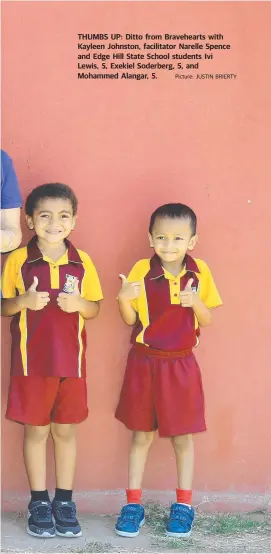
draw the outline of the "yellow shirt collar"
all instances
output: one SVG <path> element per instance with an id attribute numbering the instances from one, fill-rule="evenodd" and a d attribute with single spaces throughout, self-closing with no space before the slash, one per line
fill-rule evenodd
<path id="1" fill-rule="evenodd" d="M 56 261 L 52 260 L 52 259 L 45 255 L 43 255 L 43 260 L 53 265 L 57 266 L 64 265 L 68 264 L 68 250 L 66 250 L 66 252 Z"/>
<path id="2" fill-rule="evenodd" d="M 179 279 L 184 275 L 186 274 L 186 265 L 185 265 L 182 271 L 176 276 L 175 276 L 165 269 L 163 267 L 164 273 L 164 277 L 169 280 L 175 280 Z"/>

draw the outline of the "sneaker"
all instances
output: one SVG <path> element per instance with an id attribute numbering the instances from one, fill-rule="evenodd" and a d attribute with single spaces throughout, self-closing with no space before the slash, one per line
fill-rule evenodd
<path id="1" fill-rule="evenodd" d="M 74 502 L 70 501 L 62 502 L 64 501 L 57 501 L 54 499 L 52 503 L 53 516 L 55 523 L 55 531 L 57 535 L 67 537 L 81 537 L 82 533 L 80 525 L 77 520 L 76 515 L 76 506 Z"/>
<path id="2" fill-rule="evenodd" d="M 189 538 L 191 534 L 194 517 L 195 513 L 193 508 L 189 506 L 182 504 L 178 503 L 174 503 L 171 507 L 170 515 L 168 523 L 166 529 L 166 535 L 170 537 L 183 538 Z"/>
<path id="3" fill-rule="evenodd" d="M 140 534 L 139 533 L 140 527 L 144 524 L 145 520 L 145 516 L 144 509 L 140 504 L 131 504 L 133 503 L 125 505 L 122 509 L 116 524 L 115 529 L 116 534 L 125 537 L 134 537 Z"/>
<path id="4" fill-rule="evenodd" d="M 52 506 L 50 501 L 30 501 L 28 508 L 28 524 L 27 531 L 30 535 L 38 537 L 46 538 L 50 538 L 55 536 L 55 528 L 54 523 L 52 517 Z"/>

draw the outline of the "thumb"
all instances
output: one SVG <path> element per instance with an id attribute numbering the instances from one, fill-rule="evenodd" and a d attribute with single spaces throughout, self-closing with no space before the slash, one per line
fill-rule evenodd
<path id="1" fill-rule="evenodd" d="M 77 279 L 74 286 L 74 289 L 73 294 L 80 294 L 79 287 L 79 282 Z"/>
<path id="2" fill-rule="evenodd" d="M 37 285 L 38 287 L 38 282 L 39 282 L 37 277 L 35 276 L 34 276 L 32 285 L 30 286 L 28 290 L 32 291 L 36 291 Z"/>
<path id="3" fill-rule="evenodd" d="M 187 283 L 185 289 L 186 290 L 191 289 L 192 285 L 192 284 L 194 280 L 193 278 L 190 278 Z"/>
<path id="4" fill-rule="evenodd" d="M 126 283 L 127 281 L 127 279 L 125 275 L 121 274 L 119 274 L 119 276 L 122 281 L 122 285 Z"/>

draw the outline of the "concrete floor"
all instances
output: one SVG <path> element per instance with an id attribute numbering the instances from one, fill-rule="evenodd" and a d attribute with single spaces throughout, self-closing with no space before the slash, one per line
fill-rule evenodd
<path id="1" fill-rule="evenodd" d="M 84 536 L 72 539 L 68 538 L 56 537 L 48 539 L 37 538 L 29 536 L 26 531 L 26 517 L 20 513 L 2 513 L 2 552 L 24 553 L 41 552 L 55 553 L 83 551 L 88 552 L 113 552 L 125 550 L 129 552 L 136 551 L 150 551 L 151 547 L 150 538 L 145 528 L 143 527 L 138 537 L 132 539 L 119 537 L 114 533 L 114 528 L 116 517 L 112 516 L 98 516 L 86 513 L 78 516 Z"/>

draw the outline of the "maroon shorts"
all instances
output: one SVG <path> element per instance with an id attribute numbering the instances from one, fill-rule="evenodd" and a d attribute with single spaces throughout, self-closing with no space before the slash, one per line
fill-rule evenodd
<path id="1" fill-rule="evenodd" d="M 191 350 L 179 352 L 166 352 L 155 350 L 140 344 L 136 344 L 129 353 L 126 371 L 118 405 L 115 416 L 119 420 L 129 429 L 146 432 L 158 429 L 160 436 L 165 437 L 201 432 L 206 430 L 204 411 L 204 398 L 200 370 L 196 360 Z"/>
<path id="2" fill-rule="evenodd" d="M 11 376 L 8 398 L 8 402 L 6 414 L 6 418 L 20 423 L 38 426 L 43 426 L 47 425 L 51 422 L 65 424 L 72 424 L 79 423 L 86 419 L 88 415 L 86 380 L 82 378 L 58 377 L 15 376 L 14 376 Z"/>

